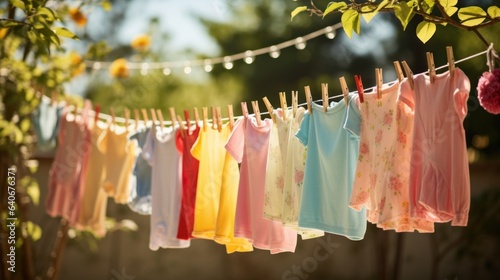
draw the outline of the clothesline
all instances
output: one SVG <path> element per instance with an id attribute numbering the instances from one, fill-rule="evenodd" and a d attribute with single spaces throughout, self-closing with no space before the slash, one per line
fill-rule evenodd
<path id="1" fill-rule="evenodd" d="M 489 49 L 477 53 L 461 59 L 456 61 L 455 60 L 455 64 L 461 63 L 466 61 L 488 53 Z M 99 113 L 99 118 L 107 120 L 111 120 L 113 116 L 103 113 Z M 121 117 L 114 117 L 115 122 L 123 123 L 127 123 L 128 119 Z M 46 102 L 52 102 L 52 99 L 46 95 L 42 96 L 42 100 Z M 435 70 L 440 70 L 449 66 L 446 64 L 435 68 Z M 343 97 L 343 95 L 336 95 L 329 97 L 329 100 L 334 98 Z M 164 121 L 164 125 L 171 125 L 173 121 Z M 95 111 L 90 111 L 89 114 L 91 116 L 95 116 Z M 303 106 L 307 105 L 307 102 L 298 104 L 298 106 Z M 262 112 L 261 115 L 268 115 L 270 112 Z M 226 122 L 230 118 L 226 117 L 221 119 Z M 139 122 L 144 124 L 144 120 L 139 120 Z M 350 94 L 358 92 L 356 91 L 351 91 Z M 321 101 L 321 99 L 312 101 L 314 102 Z M 61 105 L 64 106 L 66 103 L 63 101 Z M 372 89 L 376 87 L 374 86 L 366 89 Z M 426 71 L 419 74 L 427 73 L 430 71 Z M 287 109 L 291 109 L 291 106 L 288 106 Z M 79 111 L 82 109 L 78 108 L 76 109 Z M 241 116 L 236 116 L 233 118 L 237 118 Z M 248 114 L 252 116 L 255 114 Z M 130 121 L 135 121 L 134 119 Z"/>

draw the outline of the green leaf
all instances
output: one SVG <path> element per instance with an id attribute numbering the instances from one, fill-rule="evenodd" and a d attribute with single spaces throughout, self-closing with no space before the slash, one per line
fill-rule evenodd
<path id="1" fill-rule="evenodd" d="M 40 239 L 42 234 L 42 231 L 40 226 L 31 222 L 32 221 L 27 221 L 26 224 L 26 228 L 27 232 L 31 237 L 31 238 L 34 242 Z"/>
<path id="2" fill-rule="evenodd" d="M 344 2 L 330 2 L 325 10 L 323 14 L 323 18 L 327 15 L 332 12 L 340 9 L 347 8 L 347 4 Z"/>
<path id="3" fill-rule="evenodd" d="M 363 12 L 362 15 L 365 21 L 368 23 L 372 20 L 374 16 L 378 14 L 379 13 L 374 10 L 376 10 L 376 6 L 372 5 L 362 6 L 361 11 Z"/>
<path id="4" fill-rule="evenodd" d="M 31 121 L 30 120 L 25 118 L 26 119 L 21 120 L 20 124 L 19 125 L 19 126 L 21 130 L 21 131 L 26 132 L 30 129 L 31 125 Z"/>
<path id="5" fill-rule="evenodd" d="M 11 4 L 16 7 L 24 11 L 26 10 L 26 8 L 24 2 L 20 0 L 10 0 Z"/>
<path id="6" fill-rule="evenodd" d="M 79 38 L 72 32 L 66 28 L 62 27 L 55 27 L 57 28 L 53 28 L 54 33 L 59 36 L 79 40 Z"/>
<path id="7" fill-rule="evenodd" d="M 9 27 L 22 25 L 22 23 L 20 22 L 13 21 L 7 20 L 4 20 L 0 21 L 0 28 L 5 28 Z"/>
<path id="8" fill-rule="evenodd" d="M 475 26 L 482 23 L 486 18 L 487 14 L 486 13 L 481 7 L 475 6 L 469 6 L 471 7 L 467 7 L 461 8 L 458 12 L 458 17 L 461 21 L 462 24 L 466 26 Z"/>
<path id="9" fill-rule="evenodd" d="M 405 30 L 408 24 L 412 18 L 413 16 L 413 8 L 412 6 L 408 6 L 406 2 L 398 2 L 400 3 L 396 3 L 394 7 L 395 15 L 400 21 L 402 25 L 404 30 Z"/>
<path id="10" fill-rule="evenodd" d="M 434 0 L 424 0 L 421 4 L 424 12 L 428 14 L 430 14 L 431 13 L 433 9 L 435 4 Z"/>
<path id="11" fill-rule="evenodd" d="M 416 33 L 418 38 L 425 44 L 434 34 L 436 30 L 436 25 L 433 23 L 423 21 L 419 23 L 416 29 Z"/>
<path id="12" fill-rule="evenodd" d="M 344 30 L 350 39 L 351 37 L 352 39 L 352 33 L 353 29 L 358 35 L 360 32 L 360 24 L 361 22 L 359 13 L 355 10 L 353 10 L 349 9 L 344 12 L 341 18 L 341 21 L 343 25 Z"/>
<path id="13" fill-rule="evenodd" d="M 295 16 L 302 12 L 307 10 L 307 6 L 302 6 L 295 8 L 291 13 L 291 22 Z"/>
<path id="14" fill-rule="evenodd" d="M 384 8 L 388 5 L 389 5 L 391 1 L 387 0 L 383 0 L 378 6 L 376 10 L 375 11 L 375 12 L 379 12 L 382 8 Z"/>
<path id="15" fill-rule="evenodd" d="M 444 7 L 451 7 L 457 5 L 458 1 L 459 0 L 439 0 L 439 3 Z"/>
<path id="16" fill-rule="evenodd" d="M 52 22 L 56 19 L 56 15 L 55 14 L 51 9 L 45 7 L 41 7 L 37 10 L 37 14 L 40 15 L 42 15 L 48 20 Z"/>
<path id="17" fill-rule="evenodd" d="M 39 204 L 40 192 L 38 182 L 37 184 L 36 180 L 32 180 L 31 182 L 32 183 L 28 185 L 26 191 L 31 200 L 35 206 Z"/>
<path id="18" fill-rule="evenodd" d="M 493 19 L 498 18 L 500 18 L 500 8 L 496 6 L 490 6 L 487 10 L 488 15 Z"/>
<path id="19" fill-rule="evenodd" d="M 40 31 L 45 37 L 46 42 L 51 42 L 57 46 L 59 47 L 60 45 L 60 40 L 59 38 L 50 28 L 46 27 L 42 29 L 40 29 Z"/>

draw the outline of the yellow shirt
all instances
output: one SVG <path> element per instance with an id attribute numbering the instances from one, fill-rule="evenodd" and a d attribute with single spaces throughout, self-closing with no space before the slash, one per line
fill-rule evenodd
<path id="1" fill-rule="evenodd" d="M 230 126 L 227 124 L 222 127 L 220 132 L 209 127 L 200 130 L 199 136 L 191 150 L 191 154 L 200 161 L 198 176 L 194 219 L 193 236 L 198 238 L 213 239 L 222 244 L 226 244 L 226 249 L 229 254 L 236 251 L 243 252 L 252 251 L 253 247 L 246 239 L 240 238 L 234 238 L 234 222 L 239 176 L 238 164 L 227 152 L 225 148 L 225 144 L 231 133 Z"/>

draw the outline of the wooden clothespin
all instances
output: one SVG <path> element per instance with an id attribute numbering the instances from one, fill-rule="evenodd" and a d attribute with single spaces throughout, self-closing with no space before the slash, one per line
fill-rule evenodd
<path id="1" fill-rule="evenodd" d="M 407 61 L 402 61 L 403 68 L 406 74 L 406 76 L 409 82 L 410 86 L 413 91 L 414 87 L 413 73 L 406 62 Z"/>
<path id="2" fill-rule="evenodd" d="M 205 132 L 208 125 L 208 108 L 206 107 L 202 107 L 203 126 L 203 129 Z"/>
<path id="3" fill-rule="evenodd" d="M 376 68 L 375 70 L 376 80 L 377 98 L 381 100 L 382 94 L 383 79 L 382 68 Z"/>
<path id="4" fill-rule="evenodd" d="M 99 118 L 99 114 L 101 109 L 100 105 L 96 104 L 94 110 L 95 110 L 94 121 L 94 125 L 98 125 L 97 124 Z"/>
<path id="5" fill-rule="evenodd" d="M 322 96 L 323 108 L 324 112 L 327 112 L 328 106 L 328 85 L 327 83 L 323 83 L 321 84 L 322 90 Z"/>
<path id="6" fill-rule="evenodd" d="M 180 133 L 182 137 L 186 137 L 187 129 L 183 122 L 182 118 L 178 115 L 176 116 L 176 120 L 179 124 L 179 127 Z"/>
<path id="7" fill-rule="evenodd" d="M 175 129 L 175 125 L 177 121 L 175 110 L 175 108 L 173 107 L 169 107 L 169 109 L 170 117 L 172 122 L 171 126 L 172 124 L 172 128 L 173 130 Z"/>
<path id="8" fill-rule="evenodd" d="M 160 127 L 163 128 L 165 127 L 165 123 L 163 115 L 161 110 L 159 109 L 157 109 L 157 116 L 160 123 Z"/>
<path id="9" fill-rule="evenodd" d="M 234 121 L 233 106 L 232 104 L 228 104 L 227 106 L 228 112 L 229 121 L 230 129 L 232 130 L 234 126 Z"/>
<path id="10" fill-rule="evenodd" d="M 241 102 L 241 107 L 243 115 L 246 118 L 248 118 L 248 112 L 247 103 L 245 102 Z"/>
<path id="11" fill-rule="evenodd" d="M 287 106 L 286 93 L 284 92 L 280 92 L 279 95 L 280 99 L 280 103 L 283 114 L 282 113 L 282 118 L 285 122 L 287 119 L 287 111 L 288 107 Z"/>
<path id="12" fill-rule="evenodd" d="M 197 107 L 194 107 L 194 115 L 197 128 L 198 127 L 200 127 L 200 119 L 198 109 Z"/>
<path id="13" fill-rule="evenodd" d="M 260 111 L 258 103 L 258 101 L 252 101 L 252 105 L 254 113 L 257 123 L 258 126 L 262 125 L 261 124 L 261 120 Z"/>
<path id="14" fill-rule="evenodd" d="M 310 88 L 309 86 L 305 86 L 305 93 L 307 106 L 309 114 L 312 114 L 312 97 L 311 93 Z"/>
<path id="15" fill-rule="evenodd" d="M 148 114 L 147 115 L 147 110 L 144 108 L 141 109 L 142 116 L 145 122 L 145 125 L 146 127 L 149 121 Z M 154 128 L 154 123 L 153 126 Z"/>
<path id="16" fill-rule="evenodd" d="M 130 110 L 127 108 L 124 109 L 125 121 L 126 131 L 129 132 L 130 130 Z"/>
<path id="17" fill-rule="evenodd" d="M 343 76 L 339 78 L 341 88 L 344 100 L 347 106 L 348 106 L 349 102 L 348 98 L 349 90 L 345 79 Z"/>
<path id="18" fill-rule="evenodd" d="M 298 107 L 298 91 L 292 91 L 292 114 L 294 118 L 295 118 Z"/>
<path id="19" fill-rule="evenodd" d="M 216 112 L 217 128 L 220 133 L 222 129 L 222 124 L 221 109 L 218 105 L 216 108 Z"/>
<path id="20" fill-rule="evenodd" d="M 433 83 L 436 75 L 434 59 L 433 60 L 433 55 L 431 52 L 427 52 L 426 54 L 428 67 L 429 68 L 429 72 L 430 82 Z"/>
<path id="21" fill-rule="evenodd" d="M 452 78 L 454 77 L 455 65 L 455 61 L 453 53 L 453 49 L 452 46 L 447 46 L 446 49 L 448 64 L 450 76 L 450 78 Z"/>
<path id="22" fill-rule="evenodd" d="M 212 124 L 212 129 L 216 129 L 217 122 L 216 115 L 216 108 L 213 106 L 211 106 L 211 110 Z"/>
<path id="23" fill-rule="evenodd" d="M 364 101 L 364 90 L 362 82 L 361 76 L 355 75 L 354 77 L 357 89 L 360 102 L 361 103 L 365 102 Z"/>
<path id="24" fill-rule="evenodd" d="M 111 122 L 111 124 L 116 125 L 115 122 L 115 112 L 113 108 L 110 108 Z"/>
<path id="25" fill-rule="evenodd" d="M 264 97 L 263 100 L 271 118 L 274 124 L 275 122 L 276 124 L 276 118 L 274 114 L 274 109 L 270 102 L 269 101 L 267 97 Z M 254 110 L 255 112 L 255 109 Z"/>
<path id="26" fill-rule="evenodd" d="M 156 112 L 154 108 L 151 108 L 150 111 L 152 119 L 152 127 L 156 129 L 157 125 L 157 117 Z"/>
<path id="27" fill-rule="evenodd" d="M 139 122 L 139 111 L 138 109 L 134 109 L 134 129 L 137 129 Z"/>
<path id="28" fill-rule="evenodd" d="M 395 68 L 396 74 L 399 82 L 401 82 L 404 78 L 404 74 L 403 74 L 401 66 L 399 61 L 394 61 L 393 63 Z"/>
<path id="29" fill-rule="evenodd" d="M 188 131 L 190 127 L 191 126 L 189 112 L 188 110 L 184 110 L 183 113 L 184 111 L 184 116 L 187 128 Z"/>

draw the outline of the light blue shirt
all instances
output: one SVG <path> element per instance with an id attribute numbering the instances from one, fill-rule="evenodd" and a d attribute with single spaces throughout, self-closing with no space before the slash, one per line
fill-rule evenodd
<path id="1" fill-rule="evenodd" d="M 54 149 L 56 147 L 58 131 L 59 131 L 59 124 L 62 111 L 62 107 L 53 105 L 43 100 L 42 99 L 37 109 L 33 113 L 32 119 L 37 140 L 37 148 L 41 151 L 45 151 Z"/>
<path id="2" fill-rule="evenodd" d="M 307 149 L 302 196 L 299 218 L 299 227 L 316 229 L 335 234 L 345 236 L 352 240 L 362 240 L 366 231 L 366 214 L 364 208 L 359 212 L 349 207 L 349 203 L 357 162 L 359 146 L 359 137 L 351 134 L 346 130 L 359 131 L 360 127 L 359 110 L 354 100 L 354 95 L 349 95 L 349 109 L 343 100 L 331 103 L 325 113 L 323 107 L 314 103 L 312 105 L 313 113 L 306 112 L 296 136 Z"/>

